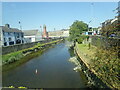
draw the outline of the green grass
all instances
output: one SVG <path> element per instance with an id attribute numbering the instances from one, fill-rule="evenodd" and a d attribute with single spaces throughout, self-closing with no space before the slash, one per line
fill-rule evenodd
<path id="1" fill-rule="evenodd" d="M 15 57 L 20 54 L 22 54 L 23 51 L 32 50 L 39 47 L 50 44 L 56 43 L 60 40 L 55 40 L 57 41 L 53 41 L 48 43 L 42 44 L 38 43 L 34 46 L 30 48 L 25 49 L 15 52 L 10 53 L 5 55 L 2 55 L 2 59 L 3 61 L 7 61 L 10 57 Z"/>
<path id="2" fill-rule="evenodd" d="M 91 60 L 95 57 L 94 53 L 95 55 L 96 49 L 94 46 L 91 46 L 89 49 L 89 44 L 80 44 L 76 43 L 77 49 L 78 47 L 78 52 L 80 53 L 82 58 L 84 58 L 85 62 L 89 63 L 87 64 L 92 64 L 92 61 Z"/>
<path id="3" fill-rule="evenodd" d="M 45 49 L 44 49 L 42 50 L 40 50 L 36 52 L 33 52 L 28 55 L 24 56 L 25 57 L 19 58 L 21 59 L 13 63 L 5 65 L 3 65 L 2 70 L 3 68 L 3 73 L 16 67 L 21 65 L 26 62 L 32 59 L 33 58 L 34 58 L 42 54 L 44 50 L 45 52 Z"/>
<path id="4" fill-rule="evenodd" d="M 5 55 L 2 55 L 2 60 L 3 64 L 5 63 L 7 64 L 3 65 L 3 72 L 4 71 L 6 71 L 18 66 L 26 62 L 31 59 L 36 57 L 40 55 L 46 50 L 48 50 L 46 49 L 51 47 L 51 43 L 52 44 L 59 42 L 61 40 L 57 40 L 55 41 L 54 41 L 47 43 L 44 44 L 38 43 L 34 46 L 30 48 L 25 49 L 15 52 L 10 53 Z M 36 52 L 33 51 L 29 54 L 25 56 L 23 55 L 23 51 L 25 51 L 32 50 L 36 48 L 41 47 L 41 46 L 45 46 L 44 49 L 43 47 L 41 51 L 41 49 Z"/>
<path id="5" fill-rule="evenodd" d="M 98 77 L 102 79 L 101 80 L 109 86 L 109 87 L 114 88 L 120 89 L 120 85 L 119 87 L 120 82 L 119 78 L 120 72 L 120 60 L 117 56 L 117 52 L 114 49 L 104 50 L 100 48 L 95 47 L 91 45 L 90 49 L 89 50 L 89 45 L 87 44 L 80 44 L 76 43 L 76 45 L 78 49 L 79 55 L 81 56 L 85 63 L 89 64 L 88 66 L 93 69 Z"/>
<path id="6" fill-rule="evenodd" d="M 3 55 L 2 56 L 2 60 L 7 61 L 11 56 L 15 56 L 15 58 L 18 54 L 22 54 L 22 51 L 17 51 L 19 52 L 14 52 L 9 54 Z"/>

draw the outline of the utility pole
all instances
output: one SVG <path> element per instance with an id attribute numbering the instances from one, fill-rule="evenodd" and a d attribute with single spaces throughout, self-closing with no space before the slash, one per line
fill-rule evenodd
<path id="1" fill-rule="evenodd" d="M 92 22 L 90 21 L 89 20 L 88 27 L 88 32 L 89 30 L 89 24 Z"/>
<path id="2" fill-rule="evenodd" d="M 22 26 L 20 20 L 19 22 L 20 30 L 22 30 Z"/>
<path id="3" fill-rule="evenodd" d="M 91 3 L 91 21 L 89 23 L 92 21 L 92 25 L 93 25 L 93 20 L 94 22 L 93 17 L 93 7 L 94 3 Z M 91 27 L 92 27 L 93 26 L 91 26 Z M 93 29 L 92 30 L 93 32 Z"/>

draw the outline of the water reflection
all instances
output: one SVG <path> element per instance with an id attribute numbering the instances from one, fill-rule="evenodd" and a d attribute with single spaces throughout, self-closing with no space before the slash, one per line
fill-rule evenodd
<path id="1" fill-rule="evenodd" d="M 3 75 L 3 86 L 6 87 L 11 86 L 11 85 L 16 87 L 23 86 L 30 88 L 84 88 L 86 87 L 84 82 L 81 76 L 80 77 L 80 73 L 74 71 L 73 69 L 75 66 L 74 64 L 68 61 L 71 57 L 71 56 L 73 57 L 74 55 L 72 51 L 73 50 L 69 50 L 65 43 L 61 43 L 57 45 L 56 44 L 54 48 L 51 48 L 46 51 L 40 56 L 33 59 L 32 59 L 26 63 L 4 74 Z M 37 75 L 36 73 L 37 71 Z"/>

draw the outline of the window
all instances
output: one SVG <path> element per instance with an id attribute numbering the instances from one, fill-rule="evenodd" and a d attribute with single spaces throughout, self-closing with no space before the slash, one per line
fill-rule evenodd
<path id="1" fill-rule="evenodd" d="M 9 38 L 9 42 L 10 41 L 13 39 Z"/>
<path id="2" fill-rule="evenodd" d="M 21 37 L 23 38 L 23 33 L 21 33 Z"/>
<path id="3" fill-rule="evenodd" d="M 7 42 L 6 43 L 5 41 L 4 46 L 7 46 Z"/>
<path id="4" fill-rule="evenodd" d="M 19 33 L 17 33 L 17 38 L 19 38 Z"/>
<path id="5" fill-rule="evenodd" d="M 8 32 L 8 35 L 10 35 L 10 32 Z"/>

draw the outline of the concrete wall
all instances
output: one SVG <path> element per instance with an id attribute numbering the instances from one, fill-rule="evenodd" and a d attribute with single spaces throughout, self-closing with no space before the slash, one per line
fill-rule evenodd
<path id="1" fill-rule="evenodd" d="M 3 47 L 2 48 L 2 55 L 7 54 L 13 52 L 20 51 L 18 50 L 26 49 L 32 47 L 38 43 L 45 43 L 50 42 L 55 40 L 57 39 L 53 39 L 51 40 L 47 41 L 49 40 L 47 40 L 35 42 L 27 43 L 14 45 Z"/>

